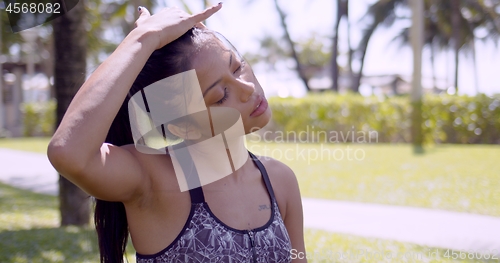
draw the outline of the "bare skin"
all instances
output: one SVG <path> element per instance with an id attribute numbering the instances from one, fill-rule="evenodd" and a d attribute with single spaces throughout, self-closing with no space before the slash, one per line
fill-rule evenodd
<path id="1" fill-rule="evenodd" d="M 89 194 L 103 200 L 124 202 L 129 228 L 135 249 L 142 254 L 154 254 L 168 246 L 180 232 L 188 217 L 191 205 L 189 193 L 180 191 L 170 158 L 166 155 L 149 155 L 138 152 L 133 145 L 119 147 L 103 143 L 113 120 L 134 80 L 153 51 L 169 43 L 194 26 L 204 26 L 199 23 L 221 9 L 221 4 L 194 15 L 189 15 L 177 9 L 165 9 L 153 16 L 144 8 L 136 23 L 137 27 L 130 33 L 107 60 L 101 64 L 79 90 L 51 141 L 48 150 L 49 160 L 58 171 Z M 243 166 L 231 175 L 203 187 L 206 201 L 215 215 L 228 226 L 238 229 L 252 229 L 264 225 L 271 217 L 271 203 L 259 170 L 249 158 Z M 226 88 L 231 91 L 224 102 L 224 106 L 236 108 L 241 113 L 246 132 L 255 127 L 263 127 L 270 120 L 270 109 L 258 116 L 251 116 L 259 96 L 263 96 L 262 89 L 252 74 L 241 77 L 237 73 L 239 61 L 234 60 L 228 68 L 229 56 L 201 51 L 194 63 L 202 91 L 206 91 L 205 102 L 207 106 L 218 104 Z M 271 180 L 281 213 L 292 242 L 292 247 L 298 251 L 304 251 L 302 208 L 297 180 L 289 168 L 276 160 L 261 158 Z M 208 87 L 216 80 L 221 81 L 208 92 Z M 208 74 L 209 69 L 217 73 Z M 307 262 L 298 259 L 293 262 Z"/>

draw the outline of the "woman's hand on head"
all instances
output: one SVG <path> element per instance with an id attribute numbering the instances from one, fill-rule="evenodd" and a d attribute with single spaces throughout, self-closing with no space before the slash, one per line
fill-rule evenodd
<path id="1" fill-rule="evenodd" d="M 135 23 L 137 29 L 141 29 L 151 33 L 151 36 L 157 40 L 156 50 L 173 41 L 178 38 L 194 26 L 201 27 L 206 27 L 200 22 L 205 20 L 221 9 L 222 3 L 219 4 L 208 8 L 201 12 L 191 15 L 178 8 L 174 7 L 165 8 L 153 15 L 144 7 L 139 7 L 140 16 Z"/>

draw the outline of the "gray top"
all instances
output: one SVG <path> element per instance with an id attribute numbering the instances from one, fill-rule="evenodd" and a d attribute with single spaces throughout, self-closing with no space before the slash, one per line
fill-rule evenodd
<path id="1" fill-rule="evenodd" d="M 138 263 L 190 262 L 291 262 L 291 242 L 280 213 L 268 175 L 263 165 L 254 155 L 250 153 L 251 158 L 260 171 L 271 199 L 271 216 L 268 222 L 261 227 L 249 230 L 240 230 L 229 227 L 215 216 L 206 202 L 201 187 L 190 190 L 191 202 L 192 203 L 189 217 L 181 232 L 171 244 L 161 251 L 153 255 L 144 255 L 137 253 L 136 258 Z"/>

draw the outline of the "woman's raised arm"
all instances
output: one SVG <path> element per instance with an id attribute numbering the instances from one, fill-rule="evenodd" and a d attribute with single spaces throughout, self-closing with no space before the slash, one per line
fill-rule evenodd
<path id="1" fill-rule="evenodd" d="M 205 19 L 209 17 L 221 8 L 220 4 L 194 15 L 190 15 L 176 8 L 167 8 L 154 15 L 150 15 L 147 9 L 141 8 L 139 18 L 136 23 L 136 27 L 120 44 L 117 48 L 92 74 L 79 90 L 69 106 L 48 147 L 48 157 L 54 167 L 64 176 L 90 194 L 102 199 L 112 201 L 124 201 L 132 197 L 133 193 L 147 181 L 142 174 L 139 164 L 132 154 L 125 149 L 104 143 L 107 134 L 112 122 L 124 100 L 131 86 L 153 51 L 171 42 Z"/>

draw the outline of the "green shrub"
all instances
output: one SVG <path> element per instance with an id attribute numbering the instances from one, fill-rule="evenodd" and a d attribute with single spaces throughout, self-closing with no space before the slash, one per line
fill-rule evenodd
<path id="1" fill-rule="evenodd" d="M 411 142 L 411 112 L 412 108 L 408 97 L 404 96 L 381 98 L 373 96 L 367 97 L 352 93 L 342 94 L 326 92 L 318 94 L 310 94 L 302 98 L 285 98 L 273 97 L 268 100 L 273 113 L 272 122 L 266 128 L 269 132 L 266 137 L 276 137 L 277 132 L 283 135 L 285 140 L 294 140 L 320 141 L 328 139 L 332 142 L 360 142 L 364 140 L 368 142 Z M 425 143 L 467 143 L 500 144 L 500 96 L 490 97 L 483 94 L 474 97 L 468 96 L 440 95 L 426 94 L 423 99 L 422 113 L 423 119 L 422 127 Z M 24 116 L 24 136 L 50 136 L 53 132 L 55 121 L 55 113 L 56 105 L 55 101 L 40 103 L 29 103 L 21 105 Z"/>
<path id="2" fill-rule="evenodd" d="M 25 103 L 21 105 L 21 110 L 23 114 L 23 135 L 28 137 L 31 136 L 50 136 L 53 134 L 55 122 L 55 115 L 56 105 L 55 101 L 49 101 L 47 102 L 41 102 Z"/>
<path id="3" fill-rule="evenodd" d="M 411 106 L 409 97 L 405 96 L 382 98 L 374 97 L 365 97 L 355 94 L 339 94 L 326 92 L 318 94 L 311 94 L 302 98 L 270 98 L 269 103 L 273 112 L 272 123 L 266 128 L 272 132 L 265 135 L 270 136 L 284 133 L 287 140 L 300 139 L 310 141 L 319 141 L 325 139 L 325 135 L 330 138 L 337 136 L 337 142 L 361 142 L 363 135 L 367 143 L 367 135 L 372 135 L 372 142 L 411 142 Z M 433 95 L 424 95 L 422 110 L 424 143 L 500 143 L 500 97 L 489 97 L 485 95 L 471 96 Z"/>

